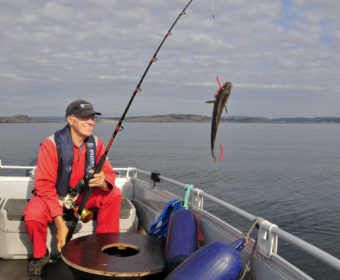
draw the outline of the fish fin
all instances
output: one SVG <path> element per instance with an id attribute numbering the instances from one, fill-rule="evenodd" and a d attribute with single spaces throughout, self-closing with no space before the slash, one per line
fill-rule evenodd
<path id="1" fill-rule="evenodd" d="M 211 100 L 209 101 L 204 102 L 208 104 L 211 103 L 215 103 L 215 100 Z"/>

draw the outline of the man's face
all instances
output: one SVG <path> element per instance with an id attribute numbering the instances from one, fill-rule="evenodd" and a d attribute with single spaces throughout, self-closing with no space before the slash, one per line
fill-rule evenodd
<path id="1" fill-rule="evenodd" d="M 68 122 L 71 129 L 77 136 L 83 137 L 85 138 L 92 135 L 94 127 L 96 122 L 95 120 L 95 116 L 94 114 L 86 117 L 81 117 L 69 116 L 68 118 Z"/>

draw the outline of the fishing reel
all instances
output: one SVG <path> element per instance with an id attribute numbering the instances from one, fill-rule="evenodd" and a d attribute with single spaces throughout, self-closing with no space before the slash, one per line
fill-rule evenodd
<path id="1" fill-rule="evenodd" d="M 78 212 L 79 206 L 76 206 L 76 203 L 75 203 L 79 195 L 80 194 L 74 195 L 73 195 L 70 193 L 68 193 L 67 196 L 63 197 L 59 197 L 59 201 L 62 207 L 64 207 L 69 210 L 73 210 L 74 212 L 74 216 L 76 217 L 84 223 L 86 223 L 93 219 L 93 215 L 94 215 L 92 211 L 85 208 L 83 209 L 81 214 L 79 216 Z"/>
<path id="2" fill-rule="evenodd" d="M 88 209 L 84 208 L 78 218 L 84 223 L 86 223 L 93 219 L 93 215 L 94 217 L 93 211 L 92 211 Z M 78 216 L 78 212 L 79 206 L 75 206 L 74 209 L 74 213 L 75 211 L 74 215 L 77 216 Z"/>
<path id="3" fill-rule="evenodd" d="M 70 193 L 69 193 L 64 197 L 59 197 L 60 204 L 67 209 L 74 209 L 75 203 L 79 195 L 80 194 L 73 195 Z"/>

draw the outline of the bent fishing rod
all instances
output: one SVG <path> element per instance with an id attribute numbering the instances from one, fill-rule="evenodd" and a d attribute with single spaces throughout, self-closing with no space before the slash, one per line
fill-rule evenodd
<path id="1" fill-rule="evenodd" d="M 94 175 L 100 172 L 103 166 L 109 151 L 119 131 L 127 113 L 136 95 L 141 89 L 141 85 L 153 62 L 157 60 L 157 55 L 159 51 L 163 45 L 168 36 L 171 35 L 171 31 L 178 21 L 182 15 L 184 15 L 186 10 L 193 0 L 190 0 L 182 11 L 173 23 L 161 42 L 153 56 L 150 61 L 147 67 L 137 85 L 129 101 L 127 106 L 120 119 L 104 152 L 94 170 Z M 84 195 L 80 203 L 76 212 L 67 236 L 66 241 L 67 242 L 71 239 L 80 217 L 85 206 L 92 192 L 92 188 L 88 186 L 88 182 L 90 178 L 84 178 L 72 189 L 75 189 L 73 195 L 76 195 L 77 190 L 84 190 Z"/>

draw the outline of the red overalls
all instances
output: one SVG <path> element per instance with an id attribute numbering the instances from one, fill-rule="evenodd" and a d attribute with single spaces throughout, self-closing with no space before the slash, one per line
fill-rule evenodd
<path id="1" fill-rule="evenodd" d="M 56 184 L 58 169 L 58 155 L 56 146 L 50 139 L 46 139 L 40 146 L 37 167 L 35 177 L 35 187 L 33 191 L 35 196 L 30 200 L 25 209 L 24 214 L 25 228 L 33 244 L 33 258 L 41 258 L 46 253 L 47 229 L 48 223 L 52 222 L 54 217 L 58 216 L 63 214 L 63 208 L 59 203 L 57 191 L 55 186 Z M 92 194 L 87 202 L 85 207 L 89 209 L 98 208 L 96 233 L 113 232 L 119 232 L 119 226 L 120 206 L 122 197 L 121 192 L 115 185 L 115 174 L 107 158 L 102 169 L 105 175 L 105 180 L 114 188 L 110 189 L 93 188 Z M 73 187 L 82 179 L 84 175 L 86 152 L 86 144 L 81 149 L 73 144 L 74 157 L 71 176 L 69 185 Z M 97 163 L 106 150 L 100 138 L 99 138 L 96 148 Z M 77 204 L 79 204 L 83 193 L 77 198 Z"/>

